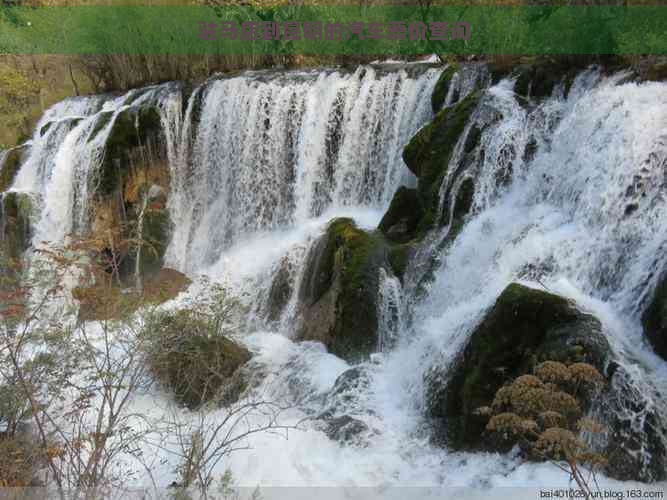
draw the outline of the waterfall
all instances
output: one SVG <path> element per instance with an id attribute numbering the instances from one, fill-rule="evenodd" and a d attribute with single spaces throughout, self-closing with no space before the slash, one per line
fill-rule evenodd
<path id="1" fill-rule="evenodd" d="M 151 101 L 159 108 L 171 179 L 168 207 L 172 228 L 164 264 L 194 276 L 200 273 L 224 282 L 249 305 L 247 333 L 242 339 L 252 350 L 264 376 L 257 389 L 266 397 L 291 397 L 294 419 L 344 414 L 365 430 L 363 439 L 350 447 L 331 440 L 315 424 L 285 440 L 265 434 L 248 439 L 253 452 L 231 456 L 227 464 L 245 485 L 387 486 L 391 485 L 484 487 L 546 483 L 567 486 L 567 480 L 547 464 L 522 463 L 514 456 L 454 452 L 431 444 L 424 409 L 424 376 L 433 366 L 450 367 L 486 311 L 509 283 L 517 281 L 564 295 L 598 317 L 620 367 L 612 381 L 634 401 L 609 401 L 610 411 L 639 430 L 648 414 L 667 415 L 667 364 L 654 353 L 644 338 L 640 316 L 666 262 L 667 83 L 633 81 L 625 71 L 608 76 L 596 67 L 581 71 L 570 86 L 558 85 L 551 96 L 535 104 L 517 95 L 513 77 L 494 82 L 484 65 L 473 64 L 456 71 L 442 105 L 449 108 L 475 91 L 481 96 L 455 146 L 437 192 L 438 210 L 447 215 L 416 246 L 403 278 L 382 267 L 379 271 L 379 345 L 371 359 L 352 364 L 331 355 L 320 343 L 292 341 L 300 306 L 298 292 L 309 252 L 333 217 L 353 217 L 359 227 L 373 232 L 399 186 L 417 184 L 401 157 L 405 144 L 432 118 L 431 95 L 442 69 L 404 65 L 364 66 L 352 72 L 329 69 L 284 72 L 254 71 L 213 77 L 187 95 L 182 87 L 166 84 L 124 94 L 66 100 L 50 109 L 39 122 L 12 190 L 37 192 L 43 201 L 32 242 L 57 242 L 90 226 L 90 206 L 97 190 L 96 177 L 114 121 L 125 109 Z M 460 190 L 472 184 L 475 192 L 463 225 L 455 227 L 455 201 Z M 170 479 L 174 464 L 156 448 L 155 475 Z M 136 402 L 138 411 L 159 411 L 155 400 L 142 395 Z M 277 295 L 283 308 L 270 310 Z M 639 453 L 650 454 L 644 439 Z M 148 201 L 144 196 L 139 227 Z"/>
<path id="2" fill-rule="evenodd" d="M 403 315 L 403 303 L 402 288 L 399 280 L 382 268 L 380 269 L 379 290 L 378 315 L 380 319 L 379 326 L 380 332 L 378 350 L 380 352 L 388 352 L 395 344 L 401 334 L 405 331 L 406 327 Z"/>
<path id="3" fill-rule="evenodd" d="M 363 67 L 352 73 L 325 71 L 297 72 L 288 75 L 259 73 L 215 80 L 196 90 L 188 106 L 184 128 L 184 149 L 178 162 L 171 211 L 176 229 L 166 258 L 171 266 L 191 271 L 214 264 L 223 248 L 259 233 L 294 226 L 321 215 L 331 208 L 357 206 L 385 208 L 398 185 L 412 180 L 401 159 L 402 147 L 431 114 L 428 98 L 438 75 L 438 70 L 427 70 L 414 79 L 405 70 L 388 72 Z"/>

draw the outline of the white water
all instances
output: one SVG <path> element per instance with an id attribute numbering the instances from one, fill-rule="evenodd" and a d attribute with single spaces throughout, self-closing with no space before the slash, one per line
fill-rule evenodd
<path id="1" fill-rule="evenodd" d="M 402 149 L 412 135 L 431 115 L 429 97 L 438 74 L 437 70 L 429 70 L 416 80 L 402 70 L 382 74 L 367 66 L 350 75 L 327 71 L 294 73 L 283 77 L 261 73 L 215 81 L 196 91 L 201 97 L 201 115 L 198 123 L 192 123 L 193 99 L 186 115 L 184 143 L 177 169 L 170 206 L 175 223 L 175 232 L 167 256 L 167 262 L 174 267 L 192 272 L 210 265 L 219 258 L 221 250 L 252 234 L 299 225 L 331 208 L 361 205 L 374 208 L 385 208 L 398 185 L 411 179 L 401 159 Z"/>
<path id="2" fill-rule="evenodd" d="M 169 204 L 176 228 L 168 251 L 168 263 L 191 274 L 202 273 L 228 283 L 253 309 L 248 334 L 239 338 L 256 354 L 254 361 L 267 375 L 256 390 L 261 395 L 297 405 L 285 417 L 290 422 L 328 410 L 364 421 L 371 430 L 358 445 L 342 445 L 329 439 L 315 422 L 285 438 L 266 433 L 249 439 L 252 450 L 235 453 L 219 470 L 229 467 L 242 486 L 336 486 L 359 498 L 391 492 L 390 486 L 471 486 L 478 487 L 567 485 L 567 477 L 551 465 L 522 464 L 507 455 L 453 453 L 431 446 L 423 410 L 423 376 L 433 365 L 450 363 L 479 317 L 509 282 L 520 280 L 571 297 L 601 320 L 605 333 L 622 361 L 627 384 L 643 396 L 646 410 L 665 415 L 665 402 L 657 393 L 667 394 L 667 365 L 646 345 L 639 322 L 640 304 L 658 277 L 649 271 L 662 268 L 666 231 L 664 177 L 667 166 L 667 85 L 659 83 L 623 83 L 624 75 L 603 79 L 595 70 L 582 73 L 565 100 L 558 94 L 530 112 L 519 105 L 507 80 L 488 90 L 473 121 L 489 124 L 463 174 L 475 177 L 474 215 L 445 255 L 423 301 L 417 301 L 390 275 L 381 276 L 381 352 L 362 365 L 367 382 L 358 386 L 343 403 L 329 393 L 336 380 L 349 366 L 316 343 L 292 343 L 296 296 L 292 298 L 278 323 L 264 324 L 262 309 L 273 274 L 287 261 L 293 283 L 298 284 L 308 248 L 331 217 L 350 214 L 363 227 L 374 228 L 398 184 L 413 182 L 399 157 L 403 146 L 430 114 L 430 94 L 438 72 L 430 71 L 415 79 L 400 70 L 383 74 L 361 69 L 350 76 L 327 71 L 281 75 L 257 73 L 211 82 L 195 92 L 202 100 L 200 120 L 194 121 L 198 105 L 192 97 L 181 124 L 174 104 L 166 118 L 173 184 Z M 77 218 L 71 191 L 76 184 L 76 169 L 95 162 L 84 143 L 86 119 L 66 135 L 53 160 L 53 173 L 39 188 L 45 195 L 44 225 L 59 229 L 39 234 L 54 238 L 63 237 Z M 174 480 L 175 459 L 157 448 L 144 450 L 160 487 Z M 133 407 L 157 418 L 170 406 L 164 393 L 138 395 Z M 459 144 L 442 190 L 442 203 L 450 203 L 462 177 L 453 174 L 464 157 Z M 426 259 L 444 234 L 432 234 L 421 254 Z M 535 157 L 524 160 L 524 152 L 530 143 L 536 144 Z M 407 283 L 418 281 L 419 266 L 413 266 Z M 603 478 L 602 483 L 618 489 L 628 487 Z M 148 479 L 140 469 L 137 484 L 148 485 Z M 118 100 L 105 103 L 106 109 L 118 109 Z M 641 414 L 627 412 L 628 419 L 643 419 Z M 630 203 L 638 203 L 638 209 L 626 215 Z"/>

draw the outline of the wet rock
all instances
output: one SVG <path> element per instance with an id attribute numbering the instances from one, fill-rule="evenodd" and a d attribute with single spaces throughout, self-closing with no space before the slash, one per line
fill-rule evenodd
<path id="1" fill-rule="evenodd" d="M 476 92 L 469 95 L 453 106 L 441 110 L 435 117 L 433 121 L 421 129 L 412 139 L 403 151 L 403 158 L 407 166 L 418 178 L 417 194 L 423 213 L 418 226 L 418 231 L 423 232 L 435 224 L 440 218 L 437 212 L 440 188 L 446 176 L 450 160 L 456 145 L 470 117 L 477 107 L 481 96 L 481 92 Z"/>
<path id="2" fill-rule="evenodd" d="M 0 192 L 8 190 L 12 185 L 20 167 L 24 155 L 29 147 L 25 146 L 18 146 L 5 151 L 4 158 L 0 153 L 0 159 L 3 159 L 0 163 Z"/>
<path id="3" fill-rule="evenodd" d="M 597 319 L 576 309 L 568 300 L 553 294 L 512 283 L 503 292 L 472 333 L 469 340 L 448 373 L 436 370 L 427 377 L 427 390 L 428 412 L 435 422 L 439 440 L 455 448 L 485 449 L 487 445 L 484 439 L 485 420 L 474 413 L 477 408 L 489 405 L 498 389 L 506 382 L 530 371 L 537 363 L 547 360 L 566 362 L 589 362 L 602 372 L 609 355 L 609 346 L 601 331 L 601 325 Z"/>
<path id="4" fill-rule="evenodd" d="M 360 410 L 359 398 L 368 388 L 370 384 L 370 375 L 365 368 L 358 366 L 345 371 L 336 380 L 332 388 L 326 396 L 326 404 L 329 410 L 337 414 L 343 413 L 356 412 Z"/>
<path id="5" fill-rule="evenodd" d="M 642 323 L 644 330 L 646 336 L 656 353 L 663 358 L 667 360 L 667 273 L 664 273 L 657 285 L 653 293 L 652 298 L 642 315 Z"/>
<path id="6" fill-rule="evenodd" d="M 269 292 L 267 308 L 267 319 L 270 321 L 278 321 L 284 309 L 288 303 L 293 293 L 293 281 L 292 277 L 294 272 L 293 266 L 288 258 L 283 258 L 280 263 L 277 271 L 274 275 Z"/>
<path id="7" fill-rule="evenodd" d="M 608 461 L 604 472 L 609 476 L 621 480 L 633 480 L 647 482 L 664 480 L 667 475 L 667 451 L 664 443 L 667 436 L 667 428 L 662 412 L 652 402 L 661 397 L 657 394 L 649 394 L 634 384 L 626 371 L 617 363 L 611 362 L 606 373 L 611 382 L 609 393 L 600 398 L 601 407 L 598 412 L 607 430 L 606 441 L 602 454 Z"/>
<path id="8" fill-rule="evenodd" d="M 330 222 L 325 233 L 312 247 L 307 258 L 306 269 L 299 292 L 301 307 L 301 319 L 297 339 L 302 340 L 315 340 L 324 343 L 331 352 L 342 358 L 350 360 L 362 358 L 375 351 L 378 337 L 378 315 L 377 311 L 379 276 L 379 267 L 389 268 L 386 257 L 386 247 L 383 240 L 379 235 L 359 229 L 351 219 L 341 218 Z"/>
<path id="9" fill-rule="evenodd" d="M 342 373 L 336 380 L 332 388 L 326 395 L 323 402 L 325 409 L 317 418 L 322 424 L 322 429 L 330 438 L 345 444 L 351 445 L 364 446 L 368 444 L 368 438 L 376 432 L 357 416 L 370 416 L 365 401 L 370 383 L 370 374 L 367 368 L 363 366 L 357 366 Z"/>
<path id="10" fill-rule="evenodd" d="M 29 194 L 11 191 L 10 192 L 0 193 L 0 246 L 4 257 L 10 259 L 19 259 L 30 246 L 32 231 L 32 227 L 31 222 L 35 201 Z"/>
<path id="11" fill-rule="evenodd" d="M 404 243 L 410 240 L 416 235 L 416 231 L 423 212 L 416 189 L 411 189 L 404 186 L 400 186 L 394 195 L 387 211 L 384 215 L 378 227 L 378 228 L 390 241 Z"/>
<path id="12" fill-rule="evenodd" d="M 605 469 L 606 475 L 625 480 L 654 481 L 664 478 L 667 453 L 662 436 L 667 434 L 662 417 L 652 403 L 654 397 L 637 388 L 624 368 L 614 360 L 614 355 L 603 333 L 600 322 L 593 316 L 579 310 L 573 302 L 559 296 L 513 283 L 504 290 L 472 333 L 464 348 L 450 367 L 433 367 L 425 376 L 427 412 L 433 420 L 436 441 L 456 449 L 502 451 L 498 442 L 488 438 L 485 429 L 486 419 L 475 414 L 475 409 L 489 405 L 498 389 L 518 376 L 529 373 L 540 362 L 550 360 L 566 363 L 583 362 L 593 365 L 604 375 L 608 383 L 603 391 L 587 402 L 587 410 L 595 410 L 594 416 L 608 431 L 596 448 L 609 461 Z"/>
<path id="13" fill-rule="evenodd" d="M 330 439 L 334 440 L 347 445 L 367 445 L 365 438 L 371 431 L 367 424 L 360 420 L 346 415 L 343 416 L 323 419 L 326 425 L 324 431 Z"/>
<path id="14" fill-rule="evenodd" d="M 433 112 L 438 113 L 445 103 L 448 94 L 452 83 L 452 79 L 459 69 L 458 64 L 452 64 L 447 66 L 440 76 L 435 86 L 431 97 L 431 101 Z"/>

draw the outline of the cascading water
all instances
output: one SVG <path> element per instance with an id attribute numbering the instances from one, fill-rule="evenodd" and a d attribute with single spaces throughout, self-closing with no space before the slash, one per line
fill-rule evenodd
<path id="1" fill-rule="evenodd" d="M 138 106 L 147 101 L 156 100 L 163 113 L 163 126 L 168 146 L 174 144 L 172 137 L 180 125 L 173 110 L 180 109 L 180 93 L 174 93 L 172 88 L 167 85 L 148 89 L 134 90 L 123 96 L 98 96 L 67 99 L 51 107 L 40 120 L 30 141 L 27 156 L 12 186 L 12 190 L 35 193 L 42 198 L 43 208 L 35 229 L 33 242 L 36 247 L 42 242 L 61 243 L 72 233 L 81 234 L 89 228 L 90 218 L 89 204 L 96 193 L 97 183 L 96 173 L 102 161 L 109 133 L 118 115 L 129 106 Z M 170 154 L 175 148 L 167 147 Z"/>
<path id="2" fill-rule="evenodd" d="M 291 416 L 347 418 L 347 424 L 363 430 L 360 440 L 339 444 L 314 425 L 285 439 L 261 434 L 250 438 L 251 452 L 232 455 L 227 463 L 242 485 L 373 486 L 450 486 L 567 485 L 567 478 L 549 464 L 524 464 L 510 456 L 450 452 L 430 444 L 428 423 L 424 417 L 424 374 L 435 365 L 449 366 L 481 317 L 510 282 L 519 280 L 560 293 L 598 316 L 621 366 L 613 382 L 632 392 L 639 405 L 611 402 L 611 409 L 638 429 L 648 413 L 665 415 L 667 366 L 643 340 L 640 313 L 659 276 L 652 271 L 664 267 L 665 222 L 664 178 L 667 167 L 667 84 L 633 82 L 623 73 L 608 77 L 593 69 L 581 73 L 566 94 L 562 86 L 538 106 L 528 105 L 514 94 L 511 78 L 487 88 L 455 146 L 440 192 L 440 209 L 452 203 L 466 178 L 474 182 L 473 206 L 459 235 L 448 239 L 453 214 L 425 238 L 402 282 L 382 268 L 379 280 L 380 346 L 370 360 L 352 367 L 313 342 L 293 342 L 299 285 L 310 245 L 333 216 L 353 216 L 361 227 L 373 229 L 398 186 L 416 182 L 401 160 L 402 148 L 431 115 L 430 96 L 440 71 L 365 67 L 349 74 L 327 70 L 278 74 L 259 71 L 211 81 L 193 91 L 181 120 L 182 101 L 169 92 L 156 98 L 160 104 L 171 175 L 169 209 L 174 227 L 166 257 L 166 263 L 191 274 L 202 273 L 227 281 L 234 293 L 250 293 L 256 332 L 243 337 L 265 375 L 258 390 L 267 397 L 287 398 L 296 405 Z M 41 120 L 14 188 L 40 192 L 45 202 L 36 238 L 56 241 L 85 221 L 86 197 L 91 196 L 90 173 L 99 163 L 108 127 L 91 141 L 90 135 L 103 111 L 116 116 L 127 104 L 128 96 L 65 103 Z M 477 66 L 456 76 L 443 104 L 450 106 L 491 78 Z M 292 286 L 283 310 L 265 312 L 278 275 Z M 154 474 L 168 484 L 175 465 L 156 448 Z M 144 412 L 161 411 L 160 395 L 137 397 L 136 408 Z M 472 151 L 465 142 L 474 129 L 480 136 Z M 424 268 L 437 263 L 428 280 Z"/>
<path id="3" fill-rule="evenodd" d="M 302 224 L 334 207 L 363 206 L 381 209 L 388 203 L 396 187 L 410 178 L 401 159 L 402 147 L 430 115 L 429 96 L 438 75 L 437 70 L 427 70 L 417 78 L 411 78 L 406 71 L 383 72 L 367 67 L 348 75 L 329 71 L 294 73 L 287 76 L 258 74 L 217 80 L 196 91 L 187 111 L 184 140 L 170 204 L 175 230 L 166 261 L 180 269 L 193 271 L 212 264 L 219 258 L 220 250 L 254 234 Z"/>

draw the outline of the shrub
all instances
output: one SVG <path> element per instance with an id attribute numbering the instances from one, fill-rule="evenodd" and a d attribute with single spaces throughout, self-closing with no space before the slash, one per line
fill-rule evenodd
<path id="1" fill-rule="evenodd" d="M 221 334 L 214 319 L 190 308 L 158 313 L 147 321 L 145 333 L 149 338 L 148 347 L 148 363 L 155 378 L 166 387 L 170 388 L 179 402 L 189 408 L 194 409 L 219 396 L 221 388 L 227 385 L 238 368 L 250 359 L 250 353 L 244 348 Z"/>
<path id="2" fill-rule="evenodd" d="M 490 407 L 483 407 L 476 410 L 479 415 L 489 417 L 486 430 L 506 444 L 511 445 L 518 444 L 529 457 L 559 463 L 564 461 L 570 474 L 587 496 L 592 493 L 580 470 L 581 465 L 593 470 L 605 462 L 604 457 L 592 451 L 579 436 L 580 431 L 602 432 L 600 425 L 588 418 L 582 417 L 584 407 L 591 392 L 602 387 L 604 379 L 594 366 L 584 363 L 575 363 L 568 366 L 560 362 L 546 361 L 534 367 L 534 375 L 522 375 L 498 390 Z"/>

